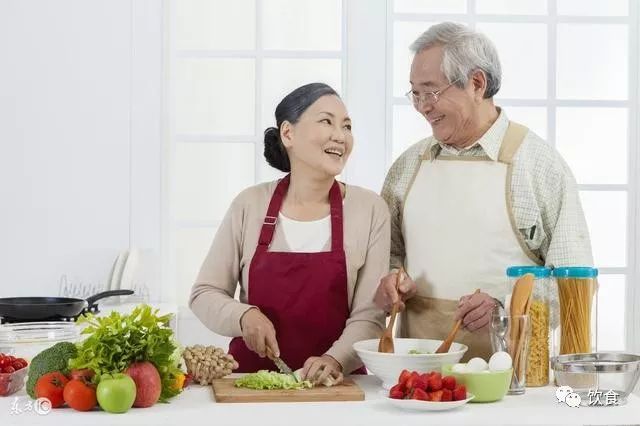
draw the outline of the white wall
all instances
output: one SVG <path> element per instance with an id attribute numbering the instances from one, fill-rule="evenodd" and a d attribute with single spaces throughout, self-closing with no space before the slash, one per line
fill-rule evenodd
<path id="1" fill-rule="evenodd" d="M 0 297 L 28 295 L 56 295 L 62 274 L 75 282 L 106 284 L 115 255 L 130 244 L 160 252 L 162 69 L 162 5 L 161 1 L 95 0 L 0 0 L 0 270 L 2 274 Z"/>

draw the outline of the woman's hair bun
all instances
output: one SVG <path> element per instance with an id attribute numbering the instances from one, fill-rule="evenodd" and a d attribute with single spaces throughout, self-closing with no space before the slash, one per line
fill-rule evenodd
<path id="1" fill-rule="evenodd" d="M 269 165 L 283 172 L 291 172 L 289 158 L 285 148 L 281 141 L 279 129 L 275 127 L 268 127 L 264 133 L 264 155 Z"/>

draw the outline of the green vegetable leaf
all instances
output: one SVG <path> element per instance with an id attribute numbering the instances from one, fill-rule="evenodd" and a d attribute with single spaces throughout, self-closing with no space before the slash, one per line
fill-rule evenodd
<path id="1" fill-rule="evenodd" d="M 256 389 L 304 389 L 313 387 L 312 383 L 308 380 L 302 381 L 297 381 L 291 374 L 285 374 L 263 370 L 257 371 L 259 372 L 247 374 L 235 381 L 235 386 Z"/>
<path id="2" fill-rule="evenodd" d="M 79 324 L 87 323 L 82 333 L 88 337 L 77 345 L 79 355 L 68 362 L 71 369 L 91 368 L 96 373 L 93 380 L 98 381 L 103 374 L 123 373 L 133 362 L 148 361 L 154 364 L 160 374 L 162 387 L 160 401 L 164 402 L 180 393 L 181 389 L 176 389 L 174 385 L 176 376 L 182 373 L 180 366 L 180 350 L 169 324 L 171 314 L 161 316 L 148 305 L 139 305 L 127 316 L 113 310 L 109 316 L 99 317 L 88 314 L 78 320 Z"/>

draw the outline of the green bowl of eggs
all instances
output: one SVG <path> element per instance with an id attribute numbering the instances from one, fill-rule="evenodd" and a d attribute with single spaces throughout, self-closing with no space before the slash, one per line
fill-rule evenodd
<path id="1" fill-rule="evenodd" d="M 489 364 L 481 358 L 474 358 L 465 364 L 444 364 L 442 367 L 442 376 L 450 375 L 455 377 L 457 382 L 464 384 L 468 393 L 472 393 L 475 397 L 471 402 L 475 403 L 486 402 L 493 402 L 501 400 L 507 393 L 510 387 L 513 371 L 511 363 L 511 358 L 505 352 L 497 352 L 491 358 Z"/>

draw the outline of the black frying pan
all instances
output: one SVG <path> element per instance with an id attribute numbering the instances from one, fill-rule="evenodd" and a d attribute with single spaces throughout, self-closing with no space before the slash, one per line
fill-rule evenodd
<path id="1" fill-rule="evenodd" d="M 84 299 L 53 297 L 26 297 L 0 298 L 0 317 L 9 318 L 13 320 L 21 320 L 28 321 L 67 317 L 75 317 L 84 311 L 94 307 L 96 301 L 104 298 L 113 296 L 130 295 L 134 293 L 132 290 L 126 290 L 115 290 L 105 291 Z"/>

